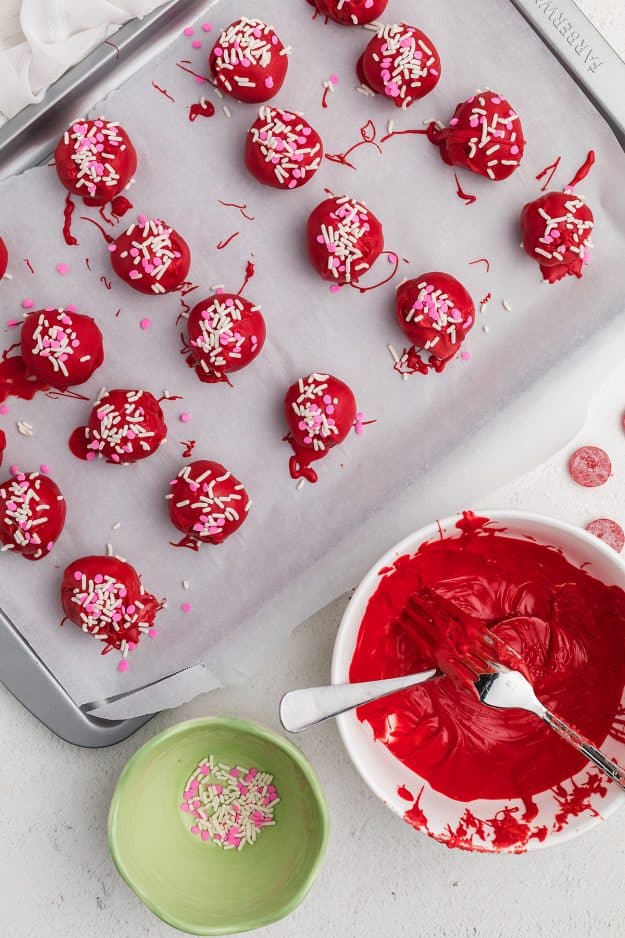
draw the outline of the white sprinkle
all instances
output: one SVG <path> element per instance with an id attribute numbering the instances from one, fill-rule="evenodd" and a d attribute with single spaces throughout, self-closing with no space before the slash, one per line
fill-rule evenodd
<path id="1" fill-rule="evenodd" d="M 303 478 L 301 478 L 298 483 L 296 487 L 296 488 L 298 491 L 302 489 L 304 487 L 305 483 L 305 479 Z"/>
<path id="2" fill-rule="evenodd" d="M 226 117 L 227 118 L 231 118 L 232 114 L 230 109 L 227 105 L 223 104 L 222 107 L 223 112 Z"/>
<path id="3" fill-rule="evenodd" d="M 504 299 L 503 301 L 502 299 L 502 305 L 504 309 L 508 312 L 512 310 L 512 307 L 508 301 Z"/>
<path id="4" fill-rule="evenodd" d="M 389 344 L 387 347 L 388 350 L 395 363 L 398 364 L 400 361 L 399 355 L 393 346 Z"/>
<path id="5" fill-rule="evenodd" d="M 121 523 L 118 521 L 112 525 L 112 530 L 114 531 L 118 530 L 121 526 Z"/>
<path id="6" fill-rule="evenodd" d="M 24 421 L 16 421 L 16 427 L 19 433 L 24 436 L 29 437 L 33 436 L 33 427 L 28 423 Z"/>
<path id="7" fill-rule="evenodd" d="M 186 579 L 182 581 L 182 585 L 185 590 L 188 590 L 190 586 L 190 584 L 189 580 L 186 580 Z"/>

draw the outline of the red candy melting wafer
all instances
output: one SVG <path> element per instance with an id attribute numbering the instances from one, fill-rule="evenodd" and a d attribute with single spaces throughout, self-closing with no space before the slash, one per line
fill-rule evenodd
<path id="1" fill-rule="evenodd" d="M 403 24 L 380 25 L 375 36 L 369 43 L 357 65 L 357 73 L 361 82 L 375 92 L 384 96 L 393 102 L 397 108 L 405 109 L 431 92 L 438 82 L 441 74 L 441 62 L 437 49 L 429 37 L 416 27 Z"/>
<path id="2" fill-rule="evenodd" d="M 400 360 L 394 366 L 402 374 L 422 373 L 427 374 L 430 369 L 440 373 L 457 353 L 475 321 L 475 308 L 471 297 L 465 287 L 451 275 L 443 272 L 429 272 L 405 282 L 398 288 L 396 298 L 396 318 L 404 333 L 413 344 L 411 348 L 405 349 Z"/>
<path id="3" fill-rule="evenodd" d="M 219 545 L 238 530 L 247 518 L 251 503 L 243 484 L 222 465 L 216 462 L 205 460 L 196 460 L 183 468 L 172 482 L 170 495 L 166 496 L 169 501 L 169 513 L 172 523 L 186 536 L 175 546 L 189 548 L 197 551 L 202 543 Z"/>
<path id="4" fill-rule="evenodd" d="M 176 290 L 184 281 L 188 273 L 190 265 L 190 250 L 188 244 L 176 230 L 157 218 L 148 219 L 144 216 L 139 216 L 137 224 L 131 226 L 110 245 L 111 264 L 116 274 L 135 290 L 148 295 L 169 293 Z"/>
<path id="5" fill-rule="evenodd" d="M 300 115 L 266 105 L 259 110 L 259 116 L 248 132 L 245 148 L 245 163 L 250 173 L 263 184 L 281 189 L 294 189 L 302 186 L 311 180 L 319 168 L 323 155 L 323 146 L 319 133 Z"/>
<path id="6" fill-rule="evenodd" d="M 495 92 L 488 90 L 476 94 L 467 100 L 458 104 L 448 128 L 441 127 L 435 122 L 428 129 L 429 140 L 439 147 L 442 158 L 448 164 L 467 168 L 494 181 L 505 180 L 518 168 L 523 157 L 525 146 L 525 140 L 519 115 L 503 96 Z"/>
<path id="7" fill-rule="evenodd" d="M 116 557 L 91 555 L 77 559 L 65 569 L 61 589 L 61 603 L 66 616 L 83 631 L 104 643 L 102 655 L 115 648 L 123 655 L 117 669 L 124 672 L 128 667 L 127 656 L 138 644 L 144 634 L 155 637 L 154 619 L 163 604 L 143 588 L 140 577 L 132 565 Z"/>
<path id="8" fill-rule="evenodd" d="M 152 455 L 165 440 L 167 433 L 167 428 L 159 402 L 149 391 L 116 389 L 102 394 L 94 406 L 87 426 L 76 427 L 70 438 L 69 445 L 73 454 L 79 458 L 89 461 L 99 457 L 104 458 L 108 463 L 129 464 L 145 459 Z"/>
<path id="9" fill-rule="evenodd" d="M 347 196 L 327 198 L 315 208 L 309 217 L 307 225 L 307 246 L 311 262 L 322 278 L 340 285 L 357 282 L 373 265 L 384 249 L 384 237 L 381 223 L 365 205 Z"/>
<path id="10" fill-rule="evenodd" d="M 204 299 L 190 311 L 187 326 L 187 337 L 182 350 L 188 365 L 195 370 L 200 380 L 206 383 L 225 382 L 229 383 L 228 374 L 243 369 L 257 357 L 263 347 L 266 336 L 265 322 L 259 307 L 243 297 L 235 294 L 220 293 Z"/>
<path id="11" fill-rule="evenodd" d="M 330 375 L 313 373 L 296 381 L 287 392 L 284 405 L 289 432 L 284 439 L 290 444 L 294 452 L 288 465 L 293 479 L 303 478 L 314 484 L 318 478 L 317 473 L 309 464 L 325 457 L 331 449 L 341 443 L 347 436 L 355 423 L 357 407 L 353 392 L 343 381 Z"/>
<path id="12" fill-rule="evenodd" d="M 44 557 L 50 552 L 63 530 L 66 516 L 66 504 L 60 489 L 50 477 L 37 472 L 29 473 L 18 472 L 0 486 L 0 542 L 3 546 L 2 551 L 12 550 L 29 560 L 35 561 Z"/>
<path id="13" fill-rule="evenodd" d="M 384 13 L 389 0 L 307 0 L 311 5 L 315 7 L 322 16 L 329 17 L 336 22 L 343 25 L 365 25 L 378 19 Z"/>
<path id="14" fill-rule="evenodd" d="M 601 518 L 594 521 L 589 524 L 586 529 L 589 533 L 593 534 L 609 546 L 613 548 L 617 553 L 621 553 L 625 544 L 625 533 L 620 525 L 612 520 L 605 518 Z"/>
<path id="15" fill-rule="evenodd" d="M 8 265 L 8 251 L 4 241 L 0 236 L 0 280 L 5 276 Z"/>
<path id="16" fill-rule="evenodd" d="M 70 193 L 81 198 L 88 206 L 101 206 L 114 201 L 131 182 L 137 167 L 137 157 L 136 152 L 126 132 L 118 123 L 101 117 L 91 120 L 77 120 L 65 132 L 57 146 L 54 156 L 56 171 L 61 182 Z"/>
<path id="17" fill-rule="evenodd" d="M 603 485 L 609 478 L 612 472 L 612 467 L 610 459 L 606 452 L 602 448 L 591 446 L 586 446 L 580 448 L 573 453 L 569 462 L 569 472 L 574 481 L 585 487 L 595 487 Z"/>
<path id="18" fill-rule="evenodd" d="M 210 54 L 209 67 L 217 88 L 238 100 L 247 103 L 261 103 L 270 99 L 278 93 L 284 82 L 288 67 L 288 52 L 272 27 L 259 20 L 241 17 L 222 31 Z"/>

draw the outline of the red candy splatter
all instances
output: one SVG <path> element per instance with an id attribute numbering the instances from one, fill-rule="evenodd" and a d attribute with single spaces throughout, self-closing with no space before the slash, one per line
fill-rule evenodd
<path id="1" fill-rule="evenodd" d="M 595 487 L 605 484 L 612 472 L 612 467 L 610 459 L 606 452 L 598 447 L 586 446 L 580 448 L 574 452 L 569 461 L 569 472 L 574 481 L 585 487 Z"/>

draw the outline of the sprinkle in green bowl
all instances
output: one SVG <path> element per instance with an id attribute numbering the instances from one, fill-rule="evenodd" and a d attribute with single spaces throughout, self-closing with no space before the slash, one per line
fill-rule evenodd
<path id="1" fill-rule="evenodd" d="M 328 839 L 328 817 L 324 796 L 309 762 L 288 740 L 257 724 L 230 718 L 201 718 L 174 726 L 151 739 L 130 759 L 118 781 L 111 804 L 108 828 L 110 850 L 120 875 L 146 905 L 167 924 L 194 935 L 222 935 L 247 931 L 277 921 L 292 912 L 308 894 L 323 859 Z M 180 807 L 191 776 L 210 754 L 224 766 L 257 767 L 271 779 L 280 796 L 272 807 L 274 824 L 264 826 L 256 841 L 242 850 L 226 850 L 191 833 L 193 819 Z"/>

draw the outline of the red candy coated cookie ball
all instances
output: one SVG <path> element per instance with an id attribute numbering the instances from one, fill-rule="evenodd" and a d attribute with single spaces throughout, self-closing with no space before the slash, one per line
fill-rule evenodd
<path id="1" fill-rule="evenodd" d="M 375 37 L 370 41 L 357 66 L 358 78 L 375 92 L 386 97 L 394 103 L 396 107 L 405 109 L 431 92 L 438 82 L 441 74 L 441 60 L 435 45 L 429 37 L 416 27 L 404 23 L 380 26 Z"/>
<path id="2" fill-rule="evenodd" d="M 101 365 L 104 359 L 103 341 L 100 329 L 92 318 L 66 309 L 46 309 L 30 313 L 26 318 L 22 327 L 20 342 L 22 358 L 29 373 L 36 376 L 41 383 L 61 390 L 86 382 Z"/>
<path id="3" fill-rule="evenodd" d="M 140 215 L 137 224 L 133 224 L 110 245 L 111 264 L 116 274 L 135 290 L 148 295 L 168 293 L 174 291 L 184 282 L 190 268 L 190 250 L 188 245 L 179 233 L 160 219 L 148 219 Z"/>
<path id="4" fill-rule="evenodd" d="M 383 251 L 384 243 L 382 225 L 375 215 L 363 204 L 347 196 L 327 198 L 315 208 L 309 217 L 307 225 L 307 241 L 309 257 L 314 267 L 322 278 L 337 284 L 356 283 L 373 265 Z"/>
<path id="5" fill-rule="evenodd" d="M 219 545 L 238 530 L 247 518 L 251 503 L 243 484 L 220 463 L 207 460 L 196 460 L 183 468 L 171 484 L 171 491 L 168 496 L 170 520 L 186 537 L 177 545 L 197 550 L 202 543 Z"/>
<path id="6" fill-rule="evenodd" d="M 288 49 L 284 46 L 273 28 L 260 20 L 243 17 L 232 23 L 222 31 L 210 54 L 209 68 L 217 87 L 223 92 L 244 103 L 262 103 L 274 97 L 283 85 L 288 67 Z"/>
<path id="7" fill-rule="evenodd" d="M 300 187 L 310 181 L 319 168 L 323 157 L 323 145 L 319 134 L 302 116 L 291 112 L 266 105 L 260 108 L 259 116 L 248 132 L 245 148 L 245 164 L 250 173 L 262 184 L 281 189 L 292 189 Z"/>
<path id="8" fill-rule="evenodd" d="M 61 182 L 70 193 L 82 198 L 86 205 L 101 206 L 112 201 L 129 185 L 135 173 L 137 165 L 137 155 L 128 135 L 119 124 L 101 117 L 93 120 L 77 120 L 66 131 L 56 147 L 54 158 L 57 173 Z"/>
<path id="9" fill-rule="evenodd" d="M 66 503 L 58 486 L 50 477 L 37 472 L 29 473 L 18 472 L 0 486 L 0 543 L 5 545 L 5 549 L 15 552 L 32 561 L 40 559 L 48 554 L 62 533 L 66 517 Z"/>

